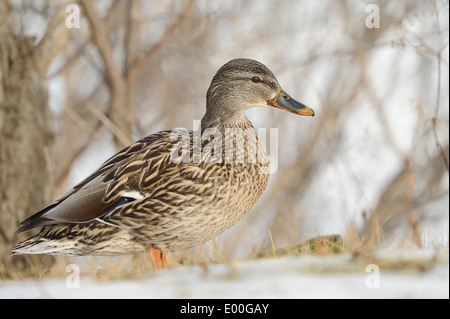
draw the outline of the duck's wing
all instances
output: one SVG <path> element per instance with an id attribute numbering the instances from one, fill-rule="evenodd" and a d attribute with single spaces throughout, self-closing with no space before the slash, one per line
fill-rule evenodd
<path id="1" fill-rule="evenodd" d="M 159 180 L 168 176 L 164 173 L 167 167 L 177 165 L 171 161 L 171 151 L 175 142 L 171 140 L 169 131 L 164 131 L 146 137 L 132 144 L 107 160 L 92 174 L 60 197 L 53 203 L 22 222 L 18 232 L 41 226 L 55 224 L 85 223 L 105 215 L 116 207 L 131 201 L 143 198 L 149 187 L 153 184 L 158 184 Z M 171 173 L 177 171 L 168 169 Z"/>

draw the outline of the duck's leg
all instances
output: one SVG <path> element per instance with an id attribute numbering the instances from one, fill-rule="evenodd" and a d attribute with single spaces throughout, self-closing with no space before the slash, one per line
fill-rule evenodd
<path id="1" fill-rule="evenodd" d="M 150 257 L 152 264 L 153 267 L 157 269 L 161 269 L 167 266 L 168 264 L 168 257 L 160 250 L 156 248 L 152 247 L 150 247 L 149 250 Z"/>

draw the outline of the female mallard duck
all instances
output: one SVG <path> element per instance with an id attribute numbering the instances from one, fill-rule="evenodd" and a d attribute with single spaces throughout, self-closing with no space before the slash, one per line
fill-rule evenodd
<path id="1" fill-rule="evenodd" d="M 115 255 L 139 253 L 148 248 L 163 261 L 163 253 L 190 248 L 210 240 L 235 224 L 247 213 L 264 191 L 268 182 L 268 159 L 258 139 L 253 124 L 245 117 L 245 111 L 252 107 L 270 105 L 299 115 L 314 116 L 314 111 L 293 99 L 283 91 L 274 75 L 265 65 L 251 59 L 235 59 L 222 66 L 213 78 L 207 93 L 206 112 L 201 122 L 201 131 L 164 131 L 150 135 L 125 148 L 101 165 L 99 169 L 47 207 L 22 222 L 18 233 L 35 227 L 43 226 L 38 234 L 18 244 L 13 250 L 13 254 L 41 254 L 77 256 L 84 255 Z"/>

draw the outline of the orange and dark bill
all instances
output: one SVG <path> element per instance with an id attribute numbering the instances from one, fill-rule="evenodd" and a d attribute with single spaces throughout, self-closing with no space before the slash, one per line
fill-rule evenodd
<path id="1" fill-rule="evenodd" d="M 287 93 L 280 89 L 279 88 L 275 98 L 267 101 L 267 105 L 275 107 L 286 110 L 292 113 L 305 116 L 313 116 L 315 115 L 314 111 L 310 108 L 290 97 Z"/>

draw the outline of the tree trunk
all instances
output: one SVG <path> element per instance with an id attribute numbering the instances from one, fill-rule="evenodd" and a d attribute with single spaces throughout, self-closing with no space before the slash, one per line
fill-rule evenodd
<path id="1" fill-rule="evenodd" d="M 38 259 L 26 257 L 11 257 L 10 251 L 13 245 L 26 237 L 27 233 L 16 236 L 15 232 L 20 222 L 49 203 L 51 196 L 52 183 L 49 165 L 49 149 L 51 142 L 51 132 L 47 99 L 47 90 L 34 56 L 34 39 L 13 35 L 9 22 L 10 10 L 9 1 L 0 1 L 0 255 L 1 259 L 0 268 L 0 278 L 12 277 L 20 271 L 24 271 Z"/>

